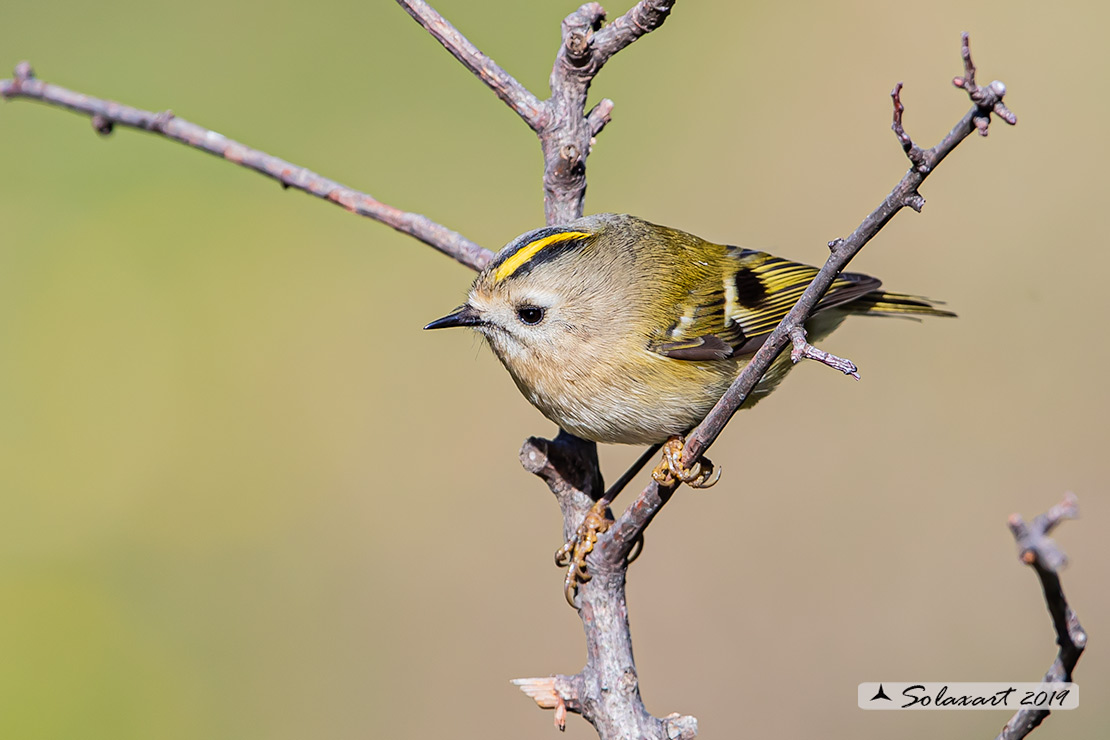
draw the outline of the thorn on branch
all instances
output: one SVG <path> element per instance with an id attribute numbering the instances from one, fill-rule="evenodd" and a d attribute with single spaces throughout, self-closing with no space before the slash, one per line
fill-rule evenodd
<path id="1" fill-rule="evenodd" d="M 912 139 L 904 130 L 902 120 L 904 109 L 900 96 L 903 86 L 903 82 L 898 82 L 891 93 L 893 105 L 893 119 L 892 128 L 910 162 L 917 171 L 922 174 L 928 174 L 930 169 L 925 151 L 913 143 Z"/>
<path id="2" fill-rule="evenodd" d="M 805 329 L 801 327 L 795 327 L 790 330 L 790 336 L 793 346 L 791 353 L 791 361 L 796 364 L 805 358 L 817 361 L 854 378 L 860 380 L 857 366 L 849 360 L 824 351 L 817 348 L 807 342 Z"/>
<path id="3" fill-rule="evenodd" d="M 968 33 L 964 32 L 962 36 L 961 53 L 964 65 L 964 76 L 952 78 L 954 86 L 965 90 L 978 109 L 973 121 L 977 131 L 982 136 L 988 136 L 990 114 L 993 113 L 1010 125 L 1015 125 L 1018 117 L 1003 103 L 1003 98 L 1006 93 L 1006 86 L 1001 81 L 995 80 L 983 88 L 975 83 L 976 68 L 971 58 Z"/>

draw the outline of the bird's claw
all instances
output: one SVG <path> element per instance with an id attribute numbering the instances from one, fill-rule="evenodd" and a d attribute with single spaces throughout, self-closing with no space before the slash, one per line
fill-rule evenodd
<path id="1" fill-rule="evenodd" d="M 555 563 L 560 567 L 566 567 L 567 571 L 564 582 L 564 593 L 567 601 L 572 607 L 576 607 L 575 598 L 579 584 L 589 581 L 591 577 L 587 569 L 586 558 L 593 549 L 599 535 L 605 532 L 612 526 L 613 522 L 608 513 L 607 505 L 603 501 L 599 501 L 590 508 L 572 539 L 562 546 L 555 554 Z"/>
<path id="2" fill-rule="evenodd" d="M 652 478 L 661 484 L 669 485 L 677 481 L 694 488 L 708 488 L 716 484 L 721 476 L 721 470 L 716 468 L 708 458 L 703 457 L 687 468 L 681 460 L 685 441 L 683 437 L 675 435 L 670 437 L 662 447 L 663 458 L 652 472 Z"/>

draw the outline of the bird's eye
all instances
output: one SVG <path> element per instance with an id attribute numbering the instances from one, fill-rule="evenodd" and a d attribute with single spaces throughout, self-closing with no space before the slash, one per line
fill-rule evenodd
<path id="1" fill-rule="evenodd" d="M 527 325 L 537 325 L 543 320 L 545 313 L 544 308 L 528 305 L 524 305 L 517 308 L 517 315 L 521 322 Z"/>

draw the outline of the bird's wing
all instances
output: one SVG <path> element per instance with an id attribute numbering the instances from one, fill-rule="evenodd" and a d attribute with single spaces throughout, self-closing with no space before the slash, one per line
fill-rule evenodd
<path id="1" fill-rule="evenodd" d="M 817 268 L 780 258 L 758 251 L 729 247 L 723 269 L 714 277 L 693 288 L 686 297 L 676 303 L 674 322 L 650 348 L 657 353 L 676 359 L 700 361 L 721 360 L 755 351 L 796 302 L 817 273 Z M 844 273 L 837 278 L 817 306 L 818 311 L 854 300 L 878 289 L 881 284 L 879 280 L 859 273 Z"/>

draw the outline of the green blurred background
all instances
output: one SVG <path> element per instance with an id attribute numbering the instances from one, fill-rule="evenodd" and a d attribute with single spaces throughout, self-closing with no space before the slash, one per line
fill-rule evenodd
<path id="1" fill-rule="evenodd" d="M 212 157 L 132 130 L 99 139 L 85 119 L 31 102 L 5 103 L 0 117 L 0 738 L 552 737 L 551 718 L 508 684 L 508 678 L 578 670 L 584 655 L 581 631 L 551 561 L 562 527 L 553 498 L 515 460 L 522 439 L 555 429 L 525 402 L 480 340 L 463 332 L 424 334 L 419 327 L 460 303 L 473 274 L 417 242 Z M 1082 709 L 1054 716 L 1036 737 L 1105 737 L 1110 723 L 1110 589 L 1105 316 L 1108 75 L 1105 3 L 939 2 L 923 7 L 870 0 L 810 4 L 681 1 L 664 27 L 613 59 L 593 88 L 617 107 L 589 162 L 588 211 L 627 211 L 709 237 L 819 263 L 831 238 L 848 233 L 904 173 L 906 162 L 889 128 L 891 86 L 904 79 L 907 130 L 931 146 L 968 108 L 948 80 L 960 72 L 959 32 L 969 30 L 982 81 L 1003 78 L 1021 123 L 966 142 L 925 185 L 926 211 L 900 215 L 853 264 L 893 289 L 941 298 L 961 315 L 957 321 L 852 321 L 823 346 L 860 364 L 860 384 L 812 363 L 798 369 L 775 397 L 737 418 L 712 452 L 726 476 L 711 492 L 681 492 L 649 531 L 645 554 L 631 569 L 630 606 L 643 694 L 650 710 L 698 715 L 703 737 L 992 737 L 1007 717 L 997 713 L 864 713 L 855 707 L 856 683 L 873 680 L 1036 681 L 1054 657 L 1053 635 L 1033 573 L 1018 564 L 1005 519 L 1014 510 L 1033 516 L 1075 489 L 1085 517 L 1058 532 L 1072 560 L 1064 584 L 1092 638 L 1078 672 Z M 30 59 L 41 79 L 152 110 L 165 109 L 441 222 L 494 249 L 542 221 L 539 147 L 525 126 L 392 2 L 230 4 L 7 2 L 0 27 L 0 65 Z M 438 9 L 522 82 L 542 95 L 569 2 L 437 2 Z M 638 451 L 610 447 L 601 451 L 610 478 Z M 595 736 L 572 716 L 567 737 Z"/>

